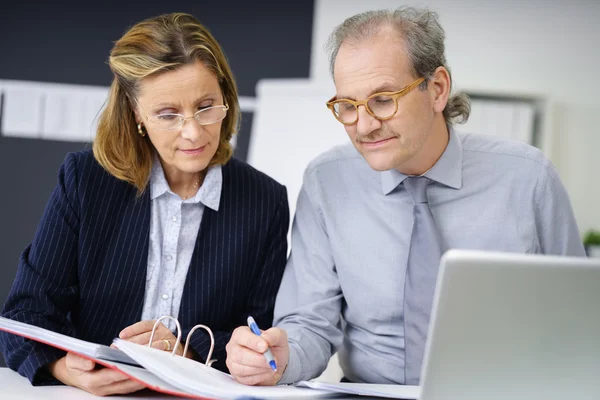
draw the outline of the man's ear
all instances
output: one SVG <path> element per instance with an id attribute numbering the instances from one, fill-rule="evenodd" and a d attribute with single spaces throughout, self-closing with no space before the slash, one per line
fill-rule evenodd
<path id="1" fill-rule="evenodd" d="M 443 67 L 438 67 L 429 81 L 429 86 L 432 98 L 435 113 L 436 112 L 442 113 L 447 104 L 451 89 L 451 80 L 450 75 L 447 69 Z"/>

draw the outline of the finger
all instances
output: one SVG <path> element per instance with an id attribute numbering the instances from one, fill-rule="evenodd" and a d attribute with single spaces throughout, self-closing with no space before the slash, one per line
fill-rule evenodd
<path id="1" fill-rule="evenodd" d="M 248 327 L 237 327 L 232 336 L 232 341 L 242 347 L 261 353 L 265 352 L 267 350 L 268 344 L 265 339 L 252 333 Z"/>
<path id="2" fill-rule="evenodd" d="M 261 375 L 267 373 L 272 372 L 271 367 L 259 367 L 244 365 L 233 362 L 227 365 L 230 372 L 232 376 L 239 377 L 247 377 L 257 375 Z"/>
<path id="3" fill-rule="evenodd" d="M 84 383 L 87 388 L 94 390 L 110 385 L 131 379 L 126 375 L 119 371 L 108 368 L 104 368 L 102 369 L 93 371 L 87 373 L 85 379 Z"/>
<path id="4" fill-rule="evenodd" d="M 74 353 L 69 352 L 66 357 L 65 362 L 67 368 L 73 370 L 78 370 L 83 372 L 88 371 L 92 371 L 95 367 L 95 362 L 88 359 L 82 357 Z"/>
<path id="5" fill-rule="evenodd" d="M 168 344 L 164 341 L 169 339 L 162 339 L 158 340 L 154 340 L 151 347 L 159 350 L 168 351 L 172 351 L 173 349 L 173 341 L 167 341 L 170 343 Z"/>
<path id="6" fill-rule="evenodd" d="M 267 342 L 268 346 L 273 347 L 279 347 L 288 346 L 288 342 L 287 333 L 283 330 L 279 328 L 270 328 L 262 333 L 261 337 Z M 266 351 L 266 348 L 263 350 Z"/>
<path id="7" fill-rule="evenodd" d="M 131 379 L 126 380 L 117 382 L 102 386 L 96 389 L 94 394 L 100 396 L 106 396 L 118 394 L 126 394 L 135 392 L 141 390 L 146 387 L 140 383 L 136 381 Z"/>
<path id="8" fill-rule="evenodd" d="M 129 342 L 135 343 L 143 345 L 148 345 L 151 336 L 151 332 L 146 332 L 139 334 L 128 337 L 125 340 Z M 160 338 L 161 338 L 156 332 L 153 339 L 156 340 Z"/>
<path id="9" fill-rule="evenodd" d="M 232 358 L 233 363 L 237 363 L 241 365 L 257 367 L 267 367 L 269 366 L 264 354 L 248 349 L 249 348 L 237 347 L 232 354 L 231 360 Z"/>
<path id="10" fill-rule="evenodd" d="M 119 334 L 119 338 L 124 339 L 141 334 L 145 332 L 151 332 L 156 322 L 155 320 L 144 320 L 146 321 L 141 321 L 123 329 Z M 161 326 L 165 326 L 161 323 L 157 326 L 157 331 Z"/>
<path id="11" fill-rule="evenodd" d="M 263 386 L 274 385 L 279 381 L 279 376 L 272 371 L 263 374 L 241 377 L 235 377 L 238 382 L 248 385 L 255 386 Z"/>

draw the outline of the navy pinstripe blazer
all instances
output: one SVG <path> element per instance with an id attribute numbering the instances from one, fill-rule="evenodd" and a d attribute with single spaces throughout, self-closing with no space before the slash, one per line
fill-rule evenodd
<path id="1" fill-rule="evenodd" d="M 95 160 L 90 150 L 67 155 L 59 173 L 59 181 L 48 203 L 32 243 L 21 255 L 17 275 L 2 312 L 3 316 L 97 343 L 109 345 L 122 329 L 140 320 L 145 290 L 149 238 L 150 208 L 149 189 L 139 198 L 134 187 L 109 175 Z M 186 280 L 178 318 L 185 337 L 193 325 L 200 323 L 210 326 L 215 335 L 215 367 L 225 371 L 225 347 L 234 328 L 245 324 L 248 315 L 253 315 L 260 327 L 271 327 L 274 302 L 286 262 L 289 212 L 285 187 L 241 161 L 231 159 L 223 168 L 223 184 L 219 212 L 206 207 L 204 213 Z M 65 352 L 0 331 L 0 342 L 7 365 L 29 379 L 34 384 L 55 384 L 42 367 L 63 356 Z M 194 333 L 190 346 L 202 357 L 206 357 L 210 343 L 208 335 L 199 330 Z"/>

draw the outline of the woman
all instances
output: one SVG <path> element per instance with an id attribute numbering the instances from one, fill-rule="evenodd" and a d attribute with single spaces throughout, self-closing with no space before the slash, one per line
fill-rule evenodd
<path id="1" fill-rule="evenodd" d="M 101 116 L 92 151 L 68 154 L 59 172 L 59 182 L 50 199 L 32 243 L 22 254 L 16 279 L 1 315 L 96 343 L 110 344 L 116 336 L 146 345 L 155 319 L 168 314 L 179 319 L 185 336 L 198 322 L 209 326 L 215 334 L 214 367 L 225 369 L 225 347 L 233 329 L 252 315 L 261 327 L 271 326 L 273 305 L 286 260 L 289 213 L 285 188 L 253 168 L 232 158 L 230 140 L 237 127 L 240 113 L 234 79 L 221 48 L 205 27 L 188 14 L 167 14 L 146 20 L 132 27 L 114 46 L 108 61 L 114 77 L 106 107 Z M 101 395 L 132 392 L 142 387 L 114 370 L 95 368 L 93 363 L 50 347 L 2 332 L 0 342 L 8 366 L 29 378 L 33 385 L 62 382 Z M 175 345 L 173 322 L 159 327 L 152 345 L 166 351 Z M 210 339 L 198 330 L 189 341 L 193 356 L 200 361 L 208 354 Z"/>

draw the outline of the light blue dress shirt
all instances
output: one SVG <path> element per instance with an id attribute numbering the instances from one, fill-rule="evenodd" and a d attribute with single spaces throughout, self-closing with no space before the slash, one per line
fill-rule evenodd
<path id="1" fill-rule="evenodd" d="M 222 186 L 222 173 L 221 166 L 213 166 L 208 170 L 202 185 L 194 196 L 184 200 L 177 194 L 171 191 L 160 162 L 155 158 L 150 179 L 151 213 L 148 264 L 142 320 L 153 320 L 165 315 L 177 318 L 190 261 L 193 253 L 205 206 L 218 212 Z M 176 331 L 176 325 L 171 319 L 161 321 L 172 331 Z"/>
<path id="2" fill-rule="evenodd" d="M 332 354 L 339 350 L 340 363 L 346 378 L 356 382 L 404 384 L 403 295 L 413 221 L 413 200 L 401 184 L 407 176 L 395 170 L 380 172 L 372 170 L 361 155 L 350 144 L 332 149 L 314 160 L 305 171 L 303 186 L 299 195 L 292 233 L 292 249 L 278 295 L 275 311 L 275 324 L 288 332 L 290 347 L 290 360 L 280 383 L 289 383 L 318 376 L 325 368 Z M 428 188 L 429 205 L 446 248 L 491 250 L 524 253 L 539 253 L 586 256 L 568 197 L 553 166 L 538 149 L 520 142 L 504 141 L 492 137 L 458 134 L 451 129 L 448 145 L 440 159 L 425 175 L 434 181 Z"/>

